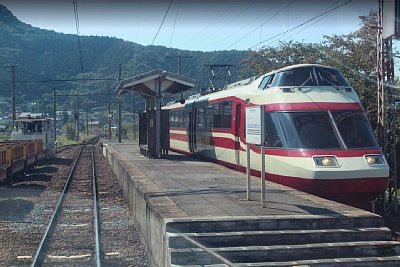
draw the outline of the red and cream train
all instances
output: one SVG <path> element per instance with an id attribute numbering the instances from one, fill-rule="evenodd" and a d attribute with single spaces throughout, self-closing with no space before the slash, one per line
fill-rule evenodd
<path id="1" fill-rule="evenodd" d="M 165 106 L 169 111 L 170 121 L 170 144 L 171 150 L 187 154 L 196 154 L 245 172 L 246 164 L 245 108 L 249 105 L 263 106 L 265 111 L 266 178 L 269 180 L 317 195 L 351 205 L 369 209 L 374 197 L 386 190 L 389 170 L 385 159 L 377 143 L 356 93 L 337 69 L 315 64 L 302 64 L 287 67 L 271 72 L 257 78 L 252 78 L 228 85 L 222 90 L 189 98 L 184 104 L 176 103 Z M 253 174 L 260 175 L 260 161 L 251 160 L 251 169 Z M 251 145 L 251 157 L 256 158 L 261 152 L 260 147 Z"/>

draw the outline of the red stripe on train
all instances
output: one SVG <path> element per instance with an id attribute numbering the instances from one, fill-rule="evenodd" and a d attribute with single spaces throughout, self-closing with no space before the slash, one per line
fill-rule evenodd
<path id="1" fill-rule="evenodd" d="M 388 177 L 384 177 L 344 179 L 308 179 L 297 177 L 284 176 L 275 174 L 266 173 L 266 179 L 298 190 L 306 192 L 325 198 L 353 206 L 368 210 L 371 210 L 371 204 L 374 198 L 386 190 L 388 183 Z M 212 161 L 235 169 L 243 172 L 247 171 L 245 167 L 219 160 L 211 159 Z M 262 172 L 252 169 L 250 174 L 260 177 Z"/>
<path id="2" fill-rule="evenodd" d="M 288 157 L 299 157 L 304 158 L 311 157 L 317 155 L 333 155 L 339 157 L 359 157 L 363 156 L 367 154 L 383 154 L 379 149 L 345 150 L 301 150 L 303 149 L 295 150 L 272 149 L 266 149 L 266 154 L 269 155 Z M 252 146 L 252 150 L 259 154 L 261 153 L 261 148 Z"/>
<path id="3" fill-rule="evenodd" d="M 265 107 L 265 111 L 298 111 L 319 110 L 362 110 L 361 104 L 357 102 L 349 103 L 343 103 L 321 102 L 305 102 L 303 103 L 284 103 L 266 104 Z"/>
<path id="4" fill-rule="evenodd" d="M 306 150 L 300 149 L 296 150 L 274 149 L 266 148 L 266 154 L 269 155 L 287 157 L 291 157 L 308 158 L 317 155 L 333 155 L 339 157 L 361 157 L 367 154 L 382 154 L 381 149 L 368 149 L 346 150 Z M 219 137 L 203 136 L 203 139 L 198 139 L 202 144 L 207 145 L 215 146 L 220 148 L 236 150 L 235 144 L 236 145 L 235 141 L 229 138 Z M 173 140 L 177 140 L 181 141 L 188 142 L 188 137 L 184 134 L 171 133 L 169 137 Z M 261 153 L 261 148 L 258 146 L 251 145 L 251 150 L 259 154 Z M 241 151 L 245 151 L 244 149 L 240 148 Z"/>

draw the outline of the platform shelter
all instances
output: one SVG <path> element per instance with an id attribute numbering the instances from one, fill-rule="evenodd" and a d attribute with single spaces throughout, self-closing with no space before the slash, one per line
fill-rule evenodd
<path id="1" fill-rule="evenodd" d="M 168 110 L 161 110 L 162 96 L 165 94 L 177 94 L 196 87 L 196 81 L 187 77 L 172 73 L 158 69 L 129 78 L 120 81 L 117 87 L 118 97 L 128 92 L 136 92 L 145 98 L 145 112 L 139 114 L 139 144 L 141 153 L 145 155 L 149 158 L 161 158 L 169 150 L 169 119 Z"/>

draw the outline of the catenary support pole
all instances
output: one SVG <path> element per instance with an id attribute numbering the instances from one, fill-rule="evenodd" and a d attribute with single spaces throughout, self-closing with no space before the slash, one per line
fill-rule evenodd
<path id="1" fill-rule="evenodd" d="M 122 116 L 121 107 L 122 97 L 120 96 L 118 96 L 118 143 L 120 143 L 122 142 L 121 137 L 122 129 Z M 121 79 L 122 71 L 122 66 L 123 65 L 119 64 L 119 70 L 118 83 Z"/>
<path id="2" fill-rule="evenodd" d="M 57 122 L 56 105 L 56 88 L 57 87 L 53 86 L 53 125 L 54 137 L 54 141 L 56 145 L 57 143 L 57 132 L 56 134 L 57 126 Z"/>
<path id="3" fill-rule="evenodd" d="M 250 155 L 250 143 L 247 143 L 247 166 L 246 170 L 247 180 L 247 200 L 251 200 L 251 172 Z"/>
<path id="4" fill-rule="evenodd" d="M 266 181 L 265 168 L 265 128 L 264 123 L 265 125 L 264 117 L 265 113 L 263 108 L 261 111 L 261 207 L 264 208 L 265 206 L 265 185 Z"/>

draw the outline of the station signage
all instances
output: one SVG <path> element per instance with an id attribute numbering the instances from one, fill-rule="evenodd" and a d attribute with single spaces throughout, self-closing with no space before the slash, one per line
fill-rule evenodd
<path id="1" fill-rule="evenodd" d="M 261 145 L 262 143 L 262 107 L 260 106 L 253 106 L 249 107 L 246 107 L 246 141 L 248 144 Z"/>

